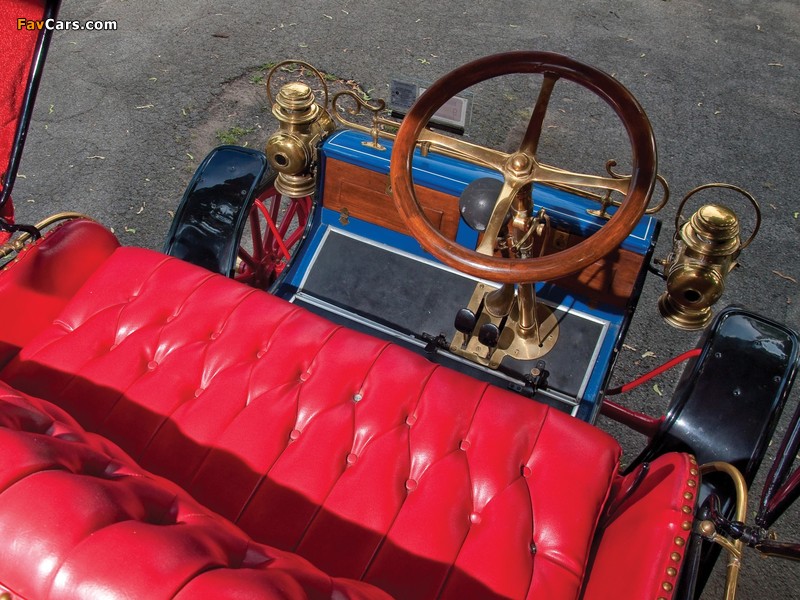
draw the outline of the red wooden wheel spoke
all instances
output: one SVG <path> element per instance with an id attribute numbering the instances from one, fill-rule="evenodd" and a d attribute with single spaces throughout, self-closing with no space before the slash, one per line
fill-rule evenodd
<path id="1" fill-rule="evenodd" d="M 258 197 L 250 209 L 246 231 L 239 243 L 238 262 L 235 274 L 236 279 L 252 286 L 267 289 L 287 265 L 303 236 L 311 211 L 312 201 L 310 197 L 295 199 L 285 198 L 273 188 L 269 188 Z"/>

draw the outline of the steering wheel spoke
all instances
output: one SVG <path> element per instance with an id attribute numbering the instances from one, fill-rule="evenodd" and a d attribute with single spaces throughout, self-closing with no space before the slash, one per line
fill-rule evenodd
<path id="1" fill-rule="evenodd" d="M 539 163 L 534 168 L 533 181 L 542 183 L 603 189 L 617 191 L 626 196 L 630 188 L 630 177 L 610 177 L 571 172 Z"/>
<path id="2" fill-rule="evenodd" d="M 512 184 L 504 182 L 486 228 L 483 234 L 482 240 L 477 249 L 478 253 L 490 256 L 494 254 L 496 240 L 504 223 L 513 201 L 522 186 L 518 184 Z"/>
<path id="3" fill-rule="evenodd" d="M 532 113 L 522 142 L 519 151 L 535 157 L 537 151 L 543 127 L 544 120 L 552 93 L 555 85 L 559 78 L 556 74 L 546 73 L 544 76 L 542 86 Z"/>
<path id="4" fill-rule="evenodd" d="M 421 131 L 418 137 L 418 144 L 422 145 L 429 144 L 446 154 L 457 157 L 467 158 L 478 163 L 501 172 L 510 154 L 494 149 L 488 148 L 462 140 L 444 135 L 426 128 Z"/>

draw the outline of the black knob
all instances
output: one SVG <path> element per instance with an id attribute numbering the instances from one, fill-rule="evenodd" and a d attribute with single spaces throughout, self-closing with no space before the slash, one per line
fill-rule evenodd
<path id="1" fill-rule="evenodd" d="M 496 347 L 499 341 L 500 333 L 499 328 L 493 323 L 489 322 L 482 325 L 479 331 L 478 337 L 481 344 L 491 348 Z"/>
<path id="2" fill-rule="evenodd" d="M 503 181 L 493 178 L 486 177 L 474 180 L 465 188 L 460 197 L 459 202 L 460 213 L 465 222 L 473 229 L 480 232 L 485 231 L 503 185 Z"/>
<path id="3" fill-rule="evenodd" d="M 457 313 L 454 324 L 456 330 L 468 336 L 472 334 L 476 324 L 476 316 L 469 308 L 462 308 Z"/>

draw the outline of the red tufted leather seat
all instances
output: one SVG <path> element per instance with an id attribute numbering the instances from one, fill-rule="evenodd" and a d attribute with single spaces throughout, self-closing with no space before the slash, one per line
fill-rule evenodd
<path id="1" fill-rule="evenodd" d="M 254 591 L 261 597 L 388 598 L 384 592 L 361 582 L 335 579 L 319 571 L 298 556 L 254 543 L 228 521 L 208 511 L 177 486 L 142 470 L 118 448 L 100 436 L 88 434 L 65 413 L 48 402 L 27 397 L 0 383 L 0 536 L 6 542 L 0 545 L 0 588 L 27 598 L 144 598 L 253 597 Z"/>
<path id="2" fill-rule="evenodd" d="M 86 281 L 54 321 L 42 329 L 0 373 L 0 378 L 20 391 L 55 403 L 81 426 L 121 447 L 130 457 L 127 470 L 145 469 L 157 476 L 142 475 L 158 489 L 183 499 L 181 488 L 202 504 L 203 522 L 213 522 L 213 536 L 230 534 L 232 522 L 256 541 L 299 554 L 315 567 L 333 577 L 363 581 L 399 597 L 613 598 L 654 598 L 674 582 L 676 544 L 688 535 L 681 527 L 692 466 L 686 455 L 662 456 L 644 477 L 618 477 L 619 446 L 603 432 L 539 404 L 440 367 L 394 345 L 342 328 L 291 304 L 155 252 L 121 247 Z M 66 514 L 82 514 L 69 483 L 55 495 Z M 106 545 L 113 552 L 140 552 L 133 538 Z M 185 545 L 169 542 L 162 552 L 178 565 Z M 81 550 L 79 535 L 64 547 L 64 556 Z M 130 487 L 134 498 L 147 497 L 151 489 Z M 3 498 L 14 486 L 0 494 L 0 523 L 4 523 Z M 8 555 L 0 554 L 0 583 L 2 579 Z M 124 517 L 147 522 L 141 512 Z M 21 496 L 37 497 L 33 487 Z"/>

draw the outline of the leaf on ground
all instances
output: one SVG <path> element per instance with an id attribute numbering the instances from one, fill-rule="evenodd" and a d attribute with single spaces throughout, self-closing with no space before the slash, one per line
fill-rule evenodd
<path id="1" fill-rule="evenodd" d="M 788 275 L 784 274 L 779 271 L 773 269 L 772 273 L 783 279 L 790 281 L 794 283 L 798 283 L 797 279 Z"/>
<path id="2" fill-rule="evenodd" d="M 663 397 L 663 393 L 660 388 L 658 384 L 656 384 L 658 383 L 654 384 L 652 388 L 653 390 L 658 396 Z"/>
<path id="3" fill-rule="evenodd" d="M 646 352 L 642 354 L 642 358 L 648 358 L 655 357 L 656 355 L 654 352 L 650 351 L 646 351 Z"/>
<path id="4" fill-rule="evenodd" d="M 130 234 L 134 234 L 136 233 L 136 229 L 135 228 L 131 228 L 127 226 L 125 226 L 124 229 L 125 232 Z"/>

